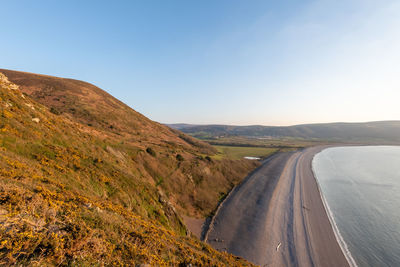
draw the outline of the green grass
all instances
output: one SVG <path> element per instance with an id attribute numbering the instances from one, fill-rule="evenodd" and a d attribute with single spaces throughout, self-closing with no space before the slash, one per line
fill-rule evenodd
<path id="1" fill-rule="evenodd" d="M 235 146 L 227 146 L 215 145 L 214 147 L 217 149 L 218 153 L 212 158 L 216 159 L 220 159 L 226 157 L 226 158 L 235 159 L 240 159 L 247 156 L 254 157 L 266 157 L 278 151 L 278 148 L 253 147 Z"/>
<path id="2" fill-rule="evenodd" d="M 309 141 L 301 139 L 291 138 L 253 138 L 242 136 L 228 136 L 226 137 L 202 139 L 211 145 L 218 146 L 255 147 L 282 148 L 280 149 L 289 148 L 296 149 L 301 148 L 318 145 L 319 144 L 326 144 L 326 142 L 318 141 Z"/>

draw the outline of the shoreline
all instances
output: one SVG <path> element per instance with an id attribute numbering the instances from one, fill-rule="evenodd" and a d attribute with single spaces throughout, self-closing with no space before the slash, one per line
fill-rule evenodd
<path id="1" fill-rule="evenodd" d="M 336 222 L 332 211 L 331 210 L 328 202 L 324 196 L 314 168 L 314 159 L 316 155 L 320 153 L 324 150 L 331 148 L 350 147 L 363 147 L 368 146 L 389 147 L 393 147 L 393 146 L 397 147 L 399 145 L 393 144 L 337 144 L 333 145 L 328 145 L 320 147 L 320 150 L 315 152 L 311 161 L 311 169 L 319 191 L 321 200 L 323 204 L 325 209 L 326 215 L 330 221 L 332 229 L 336 237 L 337 242 L 341 248 L 343 253 L 347 260 L 349 266 L 354 267 L 358 267 L 358 265 L 350 251 L 346 242 L 341 234 Z"/>
<path id="2" fill-rule="evenodd" d="M 315 153 L 313 156 L 311 163 L 311 168 L 314 178 L 316 181 L 319 193 L 320 193 L 321 200 L 324 206 L 326 214 L 331 224 L 332 229 L 336 237 L 336 239 L 338 243 L 341 248 L 344 255 L 345 256 L 348 263 L 351 267 L 356 267 L 358 266 L 351 253 L 349 249 L 348 248 L 347 244 L 342 236 L 334 218 L 334 216 L 329 206 L 329 204 L 324 196 L 314 168 L 314 160 L 315 156 L 323 151 L 323 150 L 334 147 L 341 147 L 339 146 L 329 146 L 331 147 L 326 147 L 321 149 L 320 151 Z"/>
<path id="3" fill-rule="evenodd" d="M 244 258 L 258 265 L 283 266 L 352 266 L 341 247 L 321 194 L 318 183 L 312 169 L 312 161 L 315 155 L 324 149 L 332 146 L 319 146 L 304 149 L 300 151 L 279 154 L 270 161 L 262 166 L 229 194 L 213 218 L 208 234 L 208 243 L 218 250 L 225 251 Z"/>
<path id="4" fill-rule="evenodd" d="M 330 213 L 329 206 L 325 200 L 313 168 L 313 161 L 315 156 L 322 151 L 328 148 L 340 146 L 341 145 L 330 145 L 326 146 L 309 147 L 299 156 L 300 160 L 296 177 L 302 183 L 301 190 L 304 194 L 302 199 L 302 203 L 308 203 L 307 205 L 313 203 L 313 207 L 311 211 L 315 210 L 318 212 L 303 212 L 302 216 L 307 219 L 305 223 L 307 229 L 306 234 L 310 240 L 313 259 L 312 258 L 313 265 L 320 266 L 344 266 L 344 260 L 347 266 L 358 266 L 353 264 L 354 260 L 349 251 L 344 247 L 345 243 Z M 325 249 L 321 249 L 321 245 L 325 245 Z"/>

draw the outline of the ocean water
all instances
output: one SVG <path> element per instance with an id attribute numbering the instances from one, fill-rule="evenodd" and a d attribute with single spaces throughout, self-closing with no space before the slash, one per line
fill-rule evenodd
<path id="1" fill-rule="evenodd" d="M 339 232 L 339 237 L 341 236 L 352 256 L 358 266 L 400 266 L 400 146 L 365 146 L 363 147 L 346 147 L 328 148 L 316 155 L 313 161 L 313 169 L 329 210 Z"/>

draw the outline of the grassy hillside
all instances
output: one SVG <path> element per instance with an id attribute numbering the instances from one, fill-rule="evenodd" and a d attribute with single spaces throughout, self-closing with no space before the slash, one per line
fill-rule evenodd
<path id="1" fill-rule="evenodd" d="M 260 126 L 240 126 L 218 125 L 199 125 L 175 124 L 169 125 L 193 136 L 203 139 L 214 139 L 220 137 L 242 136 L 247 137 L 266 137 L 276 139 L 293 138 L 298 140 L 339 142 L 358 143 L 389 144 L 396 144 L 400 143 L 400 121 L 383 121 L 379 122 L 355 123 L 338 123 L 316 124 L 299 125 L 284 127 Z"/>
<path id="2" fill-rule="evenodd" d="M 95 86 L 83 82 L 46 76 L 1 70 L 7 76 L 0 75 L 0 264 L 71 264 L 88 265 L 149 263 L 154 264 L 168 264 L 191 263 L 202 265 L 240 265 L 246 263 L 225 253 L 219 253 L 199 241 L 186 236 L 186 230 L 179 215 L 204 216 L 214 209 L 222 192 L 226 192 L 257 165 L 252 161 L 226 159 L 214 160 L 209 158 L 217 152 L 210 146 L 183 134 L 151 121 L 131 109 Z"/>

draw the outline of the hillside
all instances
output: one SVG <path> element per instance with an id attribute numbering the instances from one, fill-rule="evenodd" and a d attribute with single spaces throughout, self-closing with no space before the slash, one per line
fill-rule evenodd
<path id="1" fill-rule="evenodd" d="M 355 123 L 336 123 L 299 125 L 283 127 L 265 126 L 240 126 L 218 125 L 204 125 L 172 124 L 168 126 L 182 131 L 193 136 L 201 138 L 214 138 L 222 136 L 268 137 L 271 138 L 295 138 L 307 140 L 316 140 L 336 142 L 359 143 L 386 144 L 396 144 L 400 143 L 400 121 L 381 121 L 377 122 Z"/>
<path id="2" fill-rule="evenodd" d="M 206 144 L 167 127 L 153 122 L 95 86 L 80 81 L 6 70 L 0 70 L 0 93 L 0 260 L 0 264 L 70 265 L 110 265 L 145 263 L 155 264 L 240 265 L 248 263 L 227 254 L 218 252 L 188 235 L 180 216 L 204 217 L 215 209 L 221 194 L 225 193 L 255 167 L 256 163 L 244 160 L 214 160 L 210 158 L 215 152 L 213 148 Z"/>

